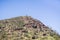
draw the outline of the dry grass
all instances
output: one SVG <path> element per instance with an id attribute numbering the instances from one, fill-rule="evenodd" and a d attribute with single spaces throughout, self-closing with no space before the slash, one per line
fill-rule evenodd
<path id="1" fill-rule="evenodd" d="M 0 40 L 60 40 L 60 36 L 56 33 L 50 29 L 42 23 L 41 22 L 37 20 L 32 18 L 33 17 L 27 16 L 20 16 L 22 17 L 10 18 L 12 19 L 1 20 L 0 23 Z"/>

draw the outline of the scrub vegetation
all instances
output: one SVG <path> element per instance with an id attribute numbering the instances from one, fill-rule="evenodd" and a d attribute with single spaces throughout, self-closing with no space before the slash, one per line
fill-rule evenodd
<path id="1" fill-rule="evenodd" d="M 40 21 L 31 17 L 32 16 L 21 16 L 19 17 L 12 18 L 10 19 L 0 20 L 0 40 L 60 40 L 60 35 L 53 30 L 48 27 L 45 25 Z"/>

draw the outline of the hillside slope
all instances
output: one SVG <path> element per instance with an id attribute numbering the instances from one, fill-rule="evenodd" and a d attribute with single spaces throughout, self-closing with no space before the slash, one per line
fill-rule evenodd
<path id="1" fill-rule="evenodd" d="M 54 31 L 48 27 L 46 26 L 40 21 L 29 16 L 21 16 L 19 17 L 12 18 L 10 19 L 0 20 L 0 40 L 60 40 L 60 35 L 59 35 Z"/>

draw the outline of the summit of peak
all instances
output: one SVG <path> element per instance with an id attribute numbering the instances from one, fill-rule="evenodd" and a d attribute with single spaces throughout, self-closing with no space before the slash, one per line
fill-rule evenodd
<path id="1" fill-rule="evenodd" d="M 54 31 L 45 25 L 40 21 L 31 17 L 32 16 L 18 16 L 20 17 L 9 18 L 11 19 L 0 20 L 0 30 L 1 34 L 0 32 L 1 37 L 0 35 L 0 40 L 34 40 L 32 39 L 39 40 L 46 40 L 44 39 L 48 40 L 52 40 L 50 39 L 55 40 L 60 40 L 60 36 Z M 4 36 L 4 37 L 3 38 L 3 36 Z"/>

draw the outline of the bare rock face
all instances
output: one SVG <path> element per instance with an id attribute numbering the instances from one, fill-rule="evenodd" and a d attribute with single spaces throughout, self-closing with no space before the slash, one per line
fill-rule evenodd
<path id="1" fill-rule="evenodd" d="M 21 16 L 19 17 L 12 18 L 10 19 L 0 20 L 0 40 L 60 40 L 60 35 L 58 34 L 54 31 L 45 25 L 40 21 L 31 17 L 32 16 Z"/>

